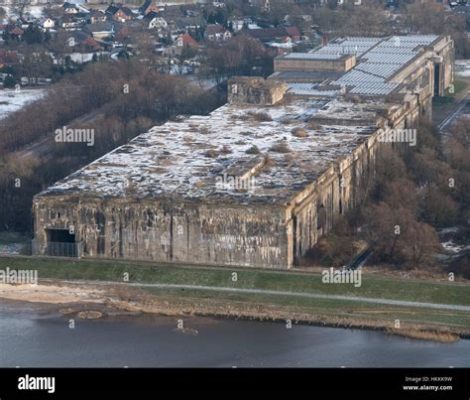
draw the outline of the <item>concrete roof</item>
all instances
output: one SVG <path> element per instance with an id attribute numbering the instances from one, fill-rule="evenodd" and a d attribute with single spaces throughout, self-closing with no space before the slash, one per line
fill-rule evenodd
<path id="1" fill-rule="evenodd" d="M 311 123 L 312 118 L 317 114 L 324 116 L 329 114 L 325 100 L 291 98 L 283 100 L 282 104 L 274 106 L 242 106 L 231 104 L 224 105 L 207 116 L 193 116 L 180 122 L 169 122 L 140 135 L 129 143 L 116 149 L 44 191 L 39 196 L 74 194 L 85 196 L 108 197 L 161 198 L 202 199 L 206 202 L 219 201 L 241 204 L 246 204 L 260 201 L 266 204 L 283 204 L 312 182 L 330 166 L 331 162 L 349 154 L 375 130 L 375 110 L 378 106 L 376 101 L 369 109 L 363 104 L 361 110 L 349 103 L 343 103 L 343 118 L 351 120 L 349 124 L 338 123 L 333 117 L 329 123 Z M 268 162 L 255 177 L 254 191 L 218 190 L 215 181 L 225 173 L 242 176 L 254 165 L 264 161 Z M 296 137 L 292 131 L 297 128 L 302 128 L 308 137 Z M 278 146 L 287 145 L 288 152 L 273 151 Z M 249 149 L 255 146 L 259 149 L 259 154 L 250 154 Z M 341 115 L 337 106 L 333 111 L 336 117 Z"/>

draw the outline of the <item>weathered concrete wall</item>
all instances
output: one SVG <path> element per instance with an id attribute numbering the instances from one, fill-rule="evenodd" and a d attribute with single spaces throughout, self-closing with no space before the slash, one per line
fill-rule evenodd
<path id="1" fill-rule="evenodd" d="M 444 37 L 434 46 L 433 51 L 433 60 L 435 65 L 439 65 L 440 76 L 439 77 L 439 82 L 438 95 L 441 96 L 445 94 L 445 90 L 453 83 L 454 79 L 454 72 L 455 50 L 454 43 L 450 37 Z"/>
<path id="2" fill-rule="evenodd" d="M 282 55 L 275 58 L 274 61 L 274 72 L 295 71 L 310 72 L 317 71 L 346 72 L 353 68 L 356 64 L 356 57 L 353 55 L 345 55 L 337 59 L 331 59 L 327 60 L 304 57 L 294 58 L 294 54 L 292 54 L 287 57 Z"/>
<path id="3" fill-rule="evenodd" d="M 285 82 L 282 82 L 274 80 L 267 80 L 261 77 L 234 77 L 229 80 L 228 85 L 228 102 L 232 104 L 248 104 L 269 105 L 273 105 L 282 100 L 288 88 Z"/>
<path id="4" fill-rule="evenodd" d="M 442 96 L 446 94 L 446 90 L 452 85 L 454 78 L 454 44 L 450 37 L 441 37 L 437 43 L 423 51 L 422 56 L 407 65 L 391 78 L 392 81 L 400 83 L 402 93 L 407 93 L 415 95 L 419 104 L 419 116 L 430 121 L 432 120 L 432 98 L 435 96 Z"/>
<path id="5" fill-rule="evenodd" d="M 282 209 L 269 207 L 249 207 L 180 203 L 176 201 L 160 202 L 134 201 L 130 199 L 112 199 L 104 200 L 57 196 L 38 197 L 34 202 L 35 222 L 35 234 L 39 254 L 45 254 L 47 243 L 47 229 L 68 229 L 73 225 L 77 241 L 83 244 L 83 257 L 100 257 L 149 260 L 171 262 L 185 262 L 207 264 L 286 267 L 287 261 L 286 232 Z"/>
<path id="6" fill-rule="evenodd" d="M 344 214 L 348 210 L 353 209 L 363 198 L 366 193 L 366 188 L 370 186 L 374 178 L 376 154 L 380 144 L 377 140 L 377 135 L 373 135 L 354 150 L 353 154 L 337 162 L 324 172 L 320 178 L 309 187 L 293 199 L 286 209 L 286 222 L 288 226 L 289 242 L 293 248 L 289 260 L 289 266 L 296 265 L 302 256 L 317 243 L 318 239 L 332 229 L 337 217 Z"/>
<path id="7" fill-rule="evenodd" d="M 311 185 L 295 197 L 291 203 L 287 205 L 286 218 L 288 241 L 291 250 L 288 254 L 288 266 L 297 265 L 302 256 L 317 243 L 319 238 L 332 229 L 337 217 L 354 208 L 363 200 L 375 177 L 375 165 L 378 155 L 383 147 L 391 145 L 380 142 L 379 131 L 369 137 L 348 156 L 342 159 L 338 160 Z M 417 96 L 405 95 L 402 106 L 389 115 L 386 121 L 388 128 L 415 129 L 420 117 L 420 104 Z M 397 148 L 402 144 L 392 144 Z M 401 145 L 410 146 L 407 143 Z"/>

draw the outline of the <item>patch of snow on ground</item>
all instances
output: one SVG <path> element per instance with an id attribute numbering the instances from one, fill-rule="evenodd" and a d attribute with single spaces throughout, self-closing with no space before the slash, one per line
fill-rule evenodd
<path id="1" fill-rule="evenodd" d="M 470 60 L 465 59 L 463 60 L 456 60 L 455 63 L 455 72 L 457 76 L 464 77 L 470 77 Z"/>
<path id="2" fill-rule="evenodd" d="M 440 243 L 445 250 L 456 254 L 462 251 L 464 247 L 460 245 L 457 245 L 451 240 L 448 241 Z"/>
<path id="3" fill-rule="evenodd" d="M 17 255 L 21 254 L 22 249 L 25 247 L 25 243 L 11 243 L 7 244 L 0 244 L 0 255 Z"/>
<path id="4" fill-rule="evenodd" d="M 110 54 L 107 52 L 87 53 L 84 53 L 74 52 L 76 53 L 71 53 L 69 54 L 70 58 L 73 62 L 81 64 L 89 62 L 91 62 L 95 53 L 98 58 L 99 56 Z"/>
<path id="5" fill-rule="evenodd" d="M 14 89 L 5 89 L 0 91 L 0 119 L 6 118 L 10 114 L 17 111 L 26 105 L 43 97 L 46 93 L 46 89 L 22 89 L 18 91 Z"/>
<path id="6" fill-rule="evenodd" d="M 447 227 L 449 228 L 444 228 L 438 231 L 439 235 L 440 234 L 457 233 L 459 231 L 459 227 Z"/>
<path id="7" fill-rule="evenodd" d="M 445 250 L 451 252 L 455 254 L 462 253 L 460 252 L 465 251 L 470 250 L 470 245 L 459 245 L 454 243 L 453 240 L 449 240 L 445 242 L 442 242 L 441 244 Z"/>

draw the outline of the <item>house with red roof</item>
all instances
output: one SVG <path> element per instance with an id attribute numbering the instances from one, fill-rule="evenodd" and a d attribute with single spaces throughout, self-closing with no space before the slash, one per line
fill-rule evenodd
<path id="1" fill-rule="evenodd" d="M 9 66 L 17 64 L 19 61 L 17 52 L 8 50 L 0 49 L 0 68 L 2 68 L 5 66 Z"/>
<path id="2" fill-rule="evenodd" d="M 285 28 L 286 31 L 289 36 L 294 42 L 302 40 L 301 39 L 301 33 L 298 27 L 296 26 L 290 26 Z"/>
<path id="3" fill-rule="evenodd" d="M 176 46 L 179 47 L 183 47 L 187 46 L 195 48 L 199 46 L 198 42 L 190 35 L 186 33 L 180 35 L 179 36 L 176 40 Z"/>

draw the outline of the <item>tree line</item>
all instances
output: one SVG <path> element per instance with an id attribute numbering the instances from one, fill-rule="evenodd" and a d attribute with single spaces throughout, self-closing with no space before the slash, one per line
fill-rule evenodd
<path id="1" fill-rule="evenodd" d="M 363 203 L 344 216 L 339 217 L 333 231 L 327 236 L 321 239 L 305 260 L 306 263 L 312 262 L 339 267 L 348 263 L 355 254 L 359 242 L 366 243 L 373 252 L 371 263 L 385 264 L 399 269 L 423 268 L 429 270 L 442 267 L 434 255 L 443 250 L 440 244 L 438 229 L 459 227 L 459 235 L 461 239 L 470 237 L 470 126 L 464 122 L 456 124 L 446 139 L 434 128 L 423 121 L 418 128 L 418 144 L 416 148 L 405 145 L 399 152 L 388 144 L 379 152 L 376 162 L 376 176 Z M 448 268 L 470 279 L 470 259 L 467 255 L 453 261 Z"/>
<path id="2" fill-rule="evenodd" d="M 0 230 L 7 230 L 31 233 L 32 227 L 31 205 L 33 196 L 56 181 L 129 140 L 153 126 L 179 114 L 206 114 L 221 104 L 223 95 L 214 91 L 207 92 L 184 78 L 160 74 L 136 61 L 129 60 L 116 63 L 101 63 L 91 64 L 82 72 L 72 75 L 52 87 L 47 96 L 8 116 L 0 128 Z M 63 126 L 94 129 L 95 144 L 91 148 L 84 143 L 54 143 L 54 130 Z M 23 147 L 44 139 L 48 138 L 46 151 L 25 153 Z"/>

